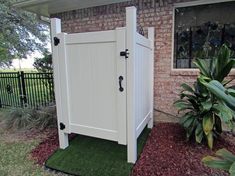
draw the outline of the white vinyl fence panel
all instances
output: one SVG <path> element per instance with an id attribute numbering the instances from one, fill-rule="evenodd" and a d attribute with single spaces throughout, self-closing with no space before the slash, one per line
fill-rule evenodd
<path id="1" fill-rule="evenodd" d="M 125 70 L 121 67 L 125 67 L 125 63 L 117 55 L 117 47 L 121 45 L 125 45 L 124 39 L 125 33 L 125 28 L 122 29 L 107 31 L 69 34 L 61 33 L 56 36 L 60 39 L 60 43 L 58 47 L 59 59 L 61 67 L 59 74 L 60 78 L 60 87 L 62 91 L 61 94 L 63 98 L 62 105 L 63 113 L 60 122 L 64 124 L 66 128 L 63 130 L 67 133 L 76 133 L 100 138 L 117 141 L 121 144 L 126 144 L 126 134 L 122 133 L 126 131 L 126 115 L 120 112 L 125 112 L 126 104 L 125 93 L 118 91 L 119 87 L 119 83 L 118 74 L 125 78 Z M 122 85 L 125 90 L 125 85 L 123 82 Z"/>
<path id="2" fill-rule="evenodd" d="M 153 49 L 152 47 L 151 40 L 148 39 L 144 37 L 138 33 L 136 33 L 136 43 L 135 45 L 136 49 L 134 65 L 134 82 L 135 101 L 135 105 L 136 133 L 136 138 L 137 138 L 145 127 L 148 122 L 152 112 L 152 105 L 151 107 L 152 99 L 152 83 L 151 85 L 152 78 L 151 76 L 152 72 L 151 68 L 152 64 L 152 59 L 153 59 L 151 54 Z"/>
<path id="3" fill-rule="evenodd" d="M 117 92 L 114 88 L 116 85 L 116 66 L 117 64 L 115 59 L 116 55 L 115 31 L 107 31 L 109 32 L 90 33 L 71 35 L 67 38 L 67 57 L 69 61 L 67 62 L 68 74 L 69 95 L 70 99 L 70 125 L 71 131 L 82 134 L 113 140 L 117 141 L 117 105 L 116 96 Z"/>
<path id="4" fill-rule="evenodd" d="M 61 33 L 60 19 L 52 19 L 53 53 L 54 74 L 58 121 L 59 132 L 60 148 L 64 149 L 69 145 L 68 140 L 68 134 L 75 133 L 115 141 L 120 144 L 128 146 L 128 162 L 135 163 L 137 156 L 137 139 L 147 124 L 150 129 L 153 125 L 153 33 L 153 28 L 149 29 L 149 38 L 144 37 L 136 32 L 136 8 L 132 7 L 127 7 L 127 26 L 122 28 L 118 28 L 114 30 L 71 34 Z"/>

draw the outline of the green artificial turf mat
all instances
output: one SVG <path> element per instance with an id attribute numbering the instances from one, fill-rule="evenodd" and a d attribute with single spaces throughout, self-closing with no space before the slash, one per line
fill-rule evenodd
<path id="1" fill-rule="evenodd" d="M 101 139 L 78 135 L 71 141 L 69 146 L 65 150 L 59 149 L 46 161 L 46 167 L 59 171 L 74 175 L 87 176 L 128 176 L 131 172 L 133 164 L 127 163 L 127 146 L 119 145 L 115 142 L 110 141 Z M 151 130 L 146 128 L 139 137 L 138 140 L 138 156 L 139 156 L 144 146 L 148 136 Z"/>

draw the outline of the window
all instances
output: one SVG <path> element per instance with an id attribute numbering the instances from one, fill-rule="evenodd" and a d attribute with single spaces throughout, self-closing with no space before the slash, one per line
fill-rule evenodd
<path id="1" fill-rule="evenodd" d="M 226 2 L 213 4 L 201 5 L 196 6 L 175 8 L 175 25 L 174 34 L 174 68 L 195 68 L 195 66 L 192 61 L 197 58 L 210 58 L 217 52 L 221 45 L 226 44 L 230 47 L 231 50 L 235 51 L 235 1 L 231 2 Z"/>

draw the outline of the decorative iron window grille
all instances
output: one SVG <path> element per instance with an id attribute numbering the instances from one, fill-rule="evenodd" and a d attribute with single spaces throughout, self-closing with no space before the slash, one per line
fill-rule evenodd
<path id="1" fill-rule="evenodd" d="M 174 40 L 174 68 L 195 68 L 193 61 L 197 58 L 207 59 L 211 59 L 213 55 L 217 53 L 220 47 L 225 44 L 233 51 L 235 51 L 235 17 L 234 13 L 230 13 L 230 11 L 235 10 L 235 2 L 225 2 L 227 3 L 222 3 L 189 7 L 177 8 L 175 12 L 176 17 L 175 21 Z"/>

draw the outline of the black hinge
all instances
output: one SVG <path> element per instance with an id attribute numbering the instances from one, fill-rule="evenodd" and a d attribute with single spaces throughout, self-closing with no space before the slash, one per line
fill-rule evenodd
<path id="1" fill-rule="evenodd" d="M 56 46 L 60 43 L 60 39 L 56 37 L 54 37 L 54 46 Z"/>
<path id="2" fill-rule="evenodd" d="M 125 51 L 121 51 L 120 54 L 120 56 L 125 56 L 125 58 L 128 58 L 129 54 L 128 50 L 129 51 L 127 48 Z"/>
<path id="3" fill-rule="evenodd" d="M 60 123 L 60 130 L 64 130 L 66 126 L 64 125 L 66 124 Z"/>

